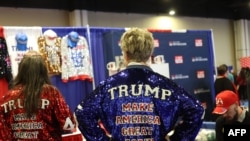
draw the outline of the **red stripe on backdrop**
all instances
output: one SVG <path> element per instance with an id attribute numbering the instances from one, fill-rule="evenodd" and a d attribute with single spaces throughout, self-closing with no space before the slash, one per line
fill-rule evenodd
<path id="1" fill-rule="evenodd" d="M 147 29 L 148 31 L 153 32 L 172 32 L 172 30 L 170 29 Z"/>
<path id="2" fill-rule="evenodd" d="M 176 33 L 185 33 L 188 31 L 185 29 L 147 29 L 148 31 L 153 32 L 163 32 Z"/>
<path id="3" fill-rule="evenodd" d="M 243 57 L 241 58 L 240 59 L 240 66 L 243 67 L 249 67 L 250 69 L 250 57 Z"/>

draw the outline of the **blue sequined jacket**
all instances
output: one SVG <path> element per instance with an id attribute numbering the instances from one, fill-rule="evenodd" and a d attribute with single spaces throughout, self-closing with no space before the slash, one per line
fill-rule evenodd
<path id="1" fill-rule="evenodd" d="M 89 141 L 106 141 L 110 140 L 117 141 L 164 141 L 166 136 L 169 132 L 174 130 L 174 134 L 170 137 L 171 141 L 194 141 L 196 136 L 198 133 L 203 120 L 204 109 L 196 98 L 187 92 L 181 87 L 171 80 L 159 74 L 152 71 L 148 66 L 136 65 L 134 66 L 129 66 L 124 70 L 108 78 L 99 85 L 86 99 L 82 100 L 75 110 L 75 113 L 79 126 L 78 126 L 84 137 Z M 101 122 L 106 131 L 101 128 L 100 124 Z"/>

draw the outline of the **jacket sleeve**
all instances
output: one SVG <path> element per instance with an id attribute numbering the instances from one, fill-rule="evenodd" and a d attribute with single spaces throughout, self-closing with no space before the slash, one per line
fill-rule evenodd
<path id="1" fill-rule="evenodd" d="M 105 133 L 105 132 L 101 127 L 99 124 L 99 115 L 101 108 L 101 101 L 102 99 L 100 95 L 98 94 L 99 92 L 98 88 L 92 92 L 86 99 L 80 102 L 80 103 L 75 110 L 75 114 L 77 119 L 78 125 L 78 127 L 81 132 L 86 139 L 88 141 L 108 141 L 109 139 L 108 135 L 107 137 Z"/>
<path id="2" fill-rule="evenodd" d="M 204 114 L 204 109 L 198 100 L 193 96 L 189 94 L 184 90 L 182 89 L 180 93 L 181 94 L 177 96 L 180 103 L 179 107 L 180 111 L 179 111 L 181 118 L 181 122 L 177 124 L 174 130 L 174 134 L 170 137 L 171 141 L 194 141 L 202 125 Z"/>

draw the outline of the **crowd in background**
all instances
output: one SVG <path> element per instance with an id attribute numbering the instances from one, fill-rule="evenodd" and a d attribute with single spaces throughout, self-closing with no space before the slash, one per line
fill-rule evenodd
<path id="1" fill-rule="evenodd" d="M 248 100 L 247 89 L 247 81 L 250 77 L 250 68 L 248 67 L 242 67 L 239 73 L 235 72 L 231 72 L 226 64 L 223 64 L 217 67 L 217 75 L 215 79 L 214 85 L 215 91 L 215 96 L 220 92 L 224 90 L 230 90 L 238 94 L 239 98 L 242 102 L 244 102 Z"/>
<path id="2" fill-rule="evenodd" d="M 225 64 L 223 64 L 217 67 L 217 74 L 214 82 L 215 96 L 215 101 L 212 120 L 215 121 L 215 127 L 216 141 L 222 141 L 226 140 L 225 131 L 223 130 L 225 125 L 250 125 L 250 115 L 248 110 L 249 108 L 248 104 L 249 102 L 249 96 L 250 72 L 250 68 L 248 67 L 242 67 L 239 73 L 233 73 L 228 70 L 228 66 Z"/>

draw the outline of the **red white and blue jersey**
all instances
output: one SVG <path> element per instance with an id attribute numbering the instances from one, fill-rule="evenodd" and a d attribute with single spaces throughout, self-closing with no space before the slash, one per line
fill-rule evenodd
<path id="1" fill-rule="evenodd" d="M 68 46 L 68 35 L 66 35 L 62 38 L 61 43 L 61 61 L 62 59 L 61 73 L 62 81 L 66 83 L 70 81 L 81 80 L 86 80 L 91 81 L 93 80 L 93 76 L 92 63 L 89 49 L 86 38 L 82 36 L 79 36 L 79 40 L 76 45 L 77 46 L 72 47 Z"/>
<path id="2" fill-rule="evenodd" d="M 119 141 L 161 141 L 165 140 L 165 136 L 171 131 L 174 130 L 174 134 L 169 138 L 174 141 L 193 141 L 198 133 L 202 125 L 204 110 L 199 101 L 194 96 L 190 94 L 181 87 L 171 80 L 157 73 L 152 71 L 148 66 L 136 65 L 134 66 L 129 66 L 124 70 L 116 74 L 111 76 L 100 84 L 91 94 L 79 104 L 75 110 L 79 128 L 85 138 L 89 141 L 107 141 L 110 139 L 107 134 L 111 135 L 112 140 Z M 106 131 L 103 130 L 99 123 L 101 122 Z M 182 123 L 177 124 L 181 116 Z"/>

